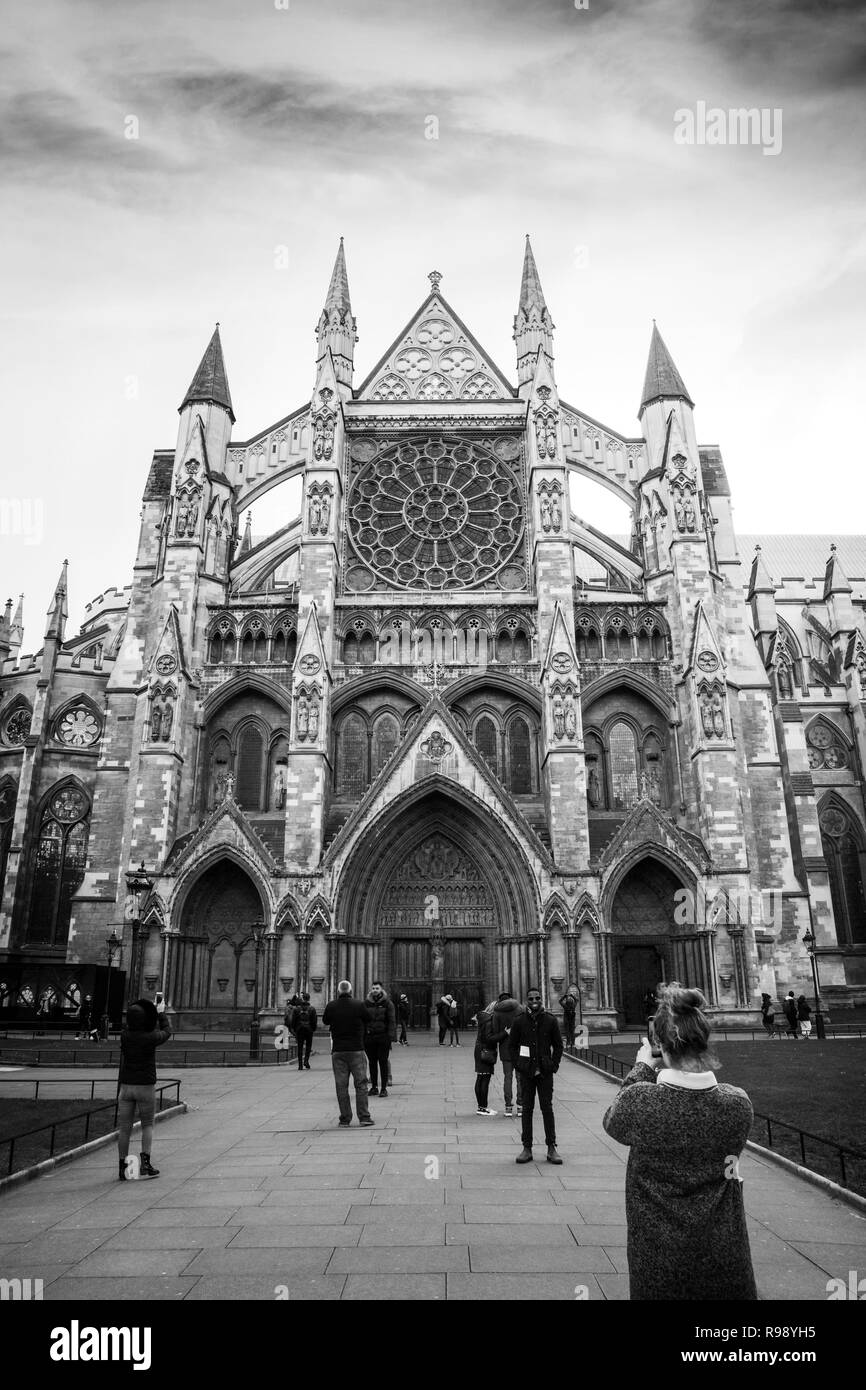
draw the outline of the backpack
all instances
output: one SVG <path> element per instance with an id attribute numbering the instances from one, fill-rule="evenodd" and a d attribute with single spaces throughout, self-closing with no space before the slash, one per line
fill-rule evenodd
<path id="1" fill-rule="evenodd" d="M 311 1010 L 309 1005 L 304 1004 L 298 1009 L 295 1024 L 295 1029 L 305 1029 L 310 1027 Z"/>

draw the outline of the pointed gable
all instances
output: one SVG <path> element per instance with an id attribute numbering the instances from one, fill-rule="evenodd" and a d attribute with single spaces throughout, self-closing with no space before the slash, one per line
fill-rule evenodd
<path id="1" fill-rule="evenodd" d="M 184 656 L 182 636 L 176 607 L 172 604 L 166 617 L 159 640 L 151 656 L 147 669 L 148 675 L 157 679 L 164 679 L 174 676 L 178 671 L 188 678 L 188 671 Z"/>
<path id="2" fill-rule="evenodd" d="M 691 649 L 690 670 L 699 672 L 706 676 L 717 675 L 724 671 L 726 663 L 713 627 L 705 610 L 702 600 L 697 605 L 695 616 L 694 636 Z"/>
<path id="3" fill-rule="evenodd" d="M 438 402 L 513 399 L 515 390 L 440 293 L 434 289 L 399 336 L 374 368 L 356 394 L 358 399 L 377 402 L 408 401 Z"/>

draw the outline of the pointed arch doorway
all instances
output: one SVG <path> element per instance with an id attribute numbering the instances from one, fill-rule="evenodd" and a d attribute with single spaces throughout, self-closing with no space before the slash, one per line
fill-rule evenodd
<path id="1" fill-rule="evenodd" d="M 537 914 L 531 870 L 501 824 L 459 797 L 439 791 L 401 802 L 366 831 L 345 868 L 337 903 L 338 938 L 336 972 L 352 980 L 357 995 L 379 978 L 390 995 L 408 994 L 414 1027 L 429 1027 L 442 993 L 455 995 L 464 1024 L 497 993 L 501 977 L 501 938 L 524 937 L 534 947 Z"/>
<path id="2" fill-rule="evenodd" d="M 658 857 L 647 855 L 631 866 L 618 882 L 612 898 L 610 916 L 613 957 L 614 1003 L 620 1018 L 626 1027 L 646 1025 L 646 992 L 656 990 L 659 983 L 674 980 L 703 991 L 711 1003 L 715 1000 L 715 970 L 712 933 L 698 929 L 698 923 L 678 925 L 676 917 L 678 898 L 685 886 L 684 879 Z"/>
<path id="3" fill-rule="evenodd" d="M 231 858 L 221 858 L 201 874 L 189 891 L 182 905 L 178 935 L 174 938 L 167 992 L 181 1026 L 244 1027 L 250 1022 L 255 1004 L 257 967 L 259 971 L 259 1004 L 264 1002 L 261 958 L 257 965 L 252 926 L 263 920 L 263 904 L 259 891 L 246 871 Z"/>

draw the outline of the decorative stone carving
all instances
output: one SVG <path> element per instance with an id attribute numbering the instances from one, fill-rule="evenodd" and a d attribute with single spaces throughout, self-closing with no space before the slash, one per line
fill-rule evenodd
<path id="1" fill-rule="evenodd" d="M 56 820 L 66 823 L 72 823 L 78 821 L 86 814 L 87 806 L 86 800 L 83 794 L 74 788 L 65 788 L 52 798 L 50 805 L 51 814 Z"/>
<path id="2" fill-rule="evenodd" d="M 723 691 L 718 683 L 714 682 L 711 686 L 703 682 L 698 690 L 698 699 L 702 732 L 706 740 L 724 740 L 727 734 L 727 722 L 725 712 L 725 699 Z"/>
<path id="3" fill-rule="evenodd" d="M 150 729 L 150 743 L 170 743 L 174 716 L 174 692 L 171 688 L 163 691 L 160 687 L 156 687 L 151 696 Z"/>
<path id="4" fill-rule="evenodd" d="M 308 527 L 311 534 L 316 535 L 325 535 L 329 534 L 333 492 L 330 484 L 314 482 L 308 488 Z"/>
<path id="5" fill-rule="evenodd" d="M 848 750 L 840 736 L 829 724 L 820 720 L 813 723 L 807 731 L 806 736 L 809 764 L 812 769 L 833 771 L 846 768 L 849 764 Z"/>
<path id="6" fill-rule="evenodd" d="M 479 371 L 470 376 L 463 382 L 460 393 L 462 398 L 473 400 L 491 400 L 502 394 L 502 389 L 488 376 L 484 373 Z"/>
<path id="7" fill-rule="evenodd" d="M 177 668 L 177 659 L 172 655 L 167 653 L 160 656 L 157 660 L 155 664 L 157 672 L 162 675 L 171 675 Z"/>
<path id="8" fill-rule="evenodd" d="M 533 411 L 537 448 L 540 459 L 555 459 L 557 454 L 559 412 L 548 403 L 552 390 L 546 386 L 540 386 L 537 393 L 542 404 Z"/>
<path id="9" fill-rule="evenodd" d="M 11 746 L 18 746 L 23 744 L 30 730 L 32 715 L 30 709 L 24 706 L 18 706 L 6 721 L 4 731 L 4 741 Z"/>
<path id="10" fill-rule="evenodd" d="M 316 743 L 319 738 L 321 710 L 321 693 L 317 686 L 302 685 L 297 691 L 295 703 L 296 709 L 296 735 L 299 742 Z"/>
<path id="11" fill-rule="evenodd" d="M 697 666 L 704 672 L 711 673 L 717 670 L 719 666 L 719 661 L 717 656 L 711 651 L 705 650 L 700 653 L 697 659 Z"/>
<path id="12" fill-rule="evenodd" d="M 550 724 L 552 739 L 556 741 L 567 740 L 571 742 L 576 739 L 578 727 L 578 706 L 577 701 L 578 693 L 573 682 L 557 680 L 550 689 Z"/>
<path id="13" fill-rule="evenodd" d="M 333 393 L 330 388 L 325 387 L 319 392 L 320 408 L 313 417 L 313 450 L 314 456 L 317 460 L 330 458 L 333 452 L 336 414 L 329 404 Z"/>
<path id="14" fill-rule="evenodd" d="M 420 749 L 424 757 L 434 763 L 440 763 L 452 750 L 453 746 L 439 730 L 433 732 L 420 744 Z"/>
<path id="15" fill-rule="evenodd" d="M 558 480 L 551 480 L 545 479 L 540 482 L 538 486 L 539 507 L 542 531 L 546 533 L 560 533 L 562 520 L 562 487 Z"/>

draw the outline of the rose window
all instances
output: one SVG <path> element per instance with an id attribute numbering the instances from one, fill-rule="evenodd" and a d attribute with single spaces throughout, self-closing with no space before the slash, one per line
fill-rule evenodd
<path id="1" fill-rule="evenodd" d="M 99 724 L 95 717 L 85 709 L 76 709 L 65 715 L 59 725 L 58 736 L 61 742 L 78 747 L 88 746 L 97 741 L 99 734 Z"/>
<path id="2" fill-rule="evenodd" d="M 807 731 L 806 737 L 809 765 L 814 770 L 826 769 L 831 771 L 846 768 L 848 764 L 847 752 L 841 742 L 825 723 L 817 723 Z"/>
<path id="3" fill-rule="evenodd" d="M 56 794 L 51 802 L 50 809 L 52 815 L 61 822 L 73 822 L 81 819 L 86 810 L 86 802 L 82 794 L 76 790 L 66 789 Z"/>
<path id="4" fill-rule="evenodd" d="M 358 470 L 351 484 L 348 501 L 350 542 L 356 587 L 371 587 L 374 575 L 389 587 L 432 589 L 475 587 L 490 580 L 519 554 L 524 532 L 524 509 L 521 483 L 506 457 L 508 449 L 491 450 L 481 442 L 430 437 L 411 439 L 389 447 Z"/>
<path id="5" fill-rule="evenodd" d="M 31 712 L 24 708 L 19 708 L 8 719 L 5 729 L 5 737 L 7 742 L 12 745 L 18 745 L 23 744 L 30 729 L 31 721 Z"/>

